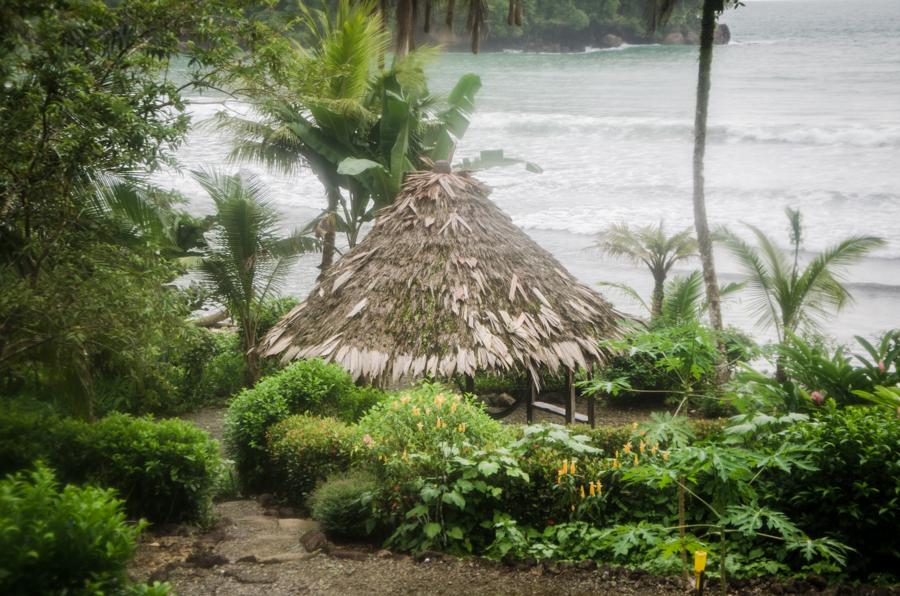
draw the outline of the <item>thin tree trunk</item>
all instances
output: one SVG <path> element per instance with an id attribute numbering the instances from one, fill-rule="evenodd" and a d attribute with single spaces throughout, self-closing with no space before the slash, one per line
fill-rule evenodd
<path id="1" fill-rule="evenodd" d="M 337 210 L 340 200 L 340 191 L 338 187 L 334 186 L 328 186 L 326 190 L 328 205 L 328 213 L 322 221 L 322 259 L 319 267 L 320 271 L 319 278 L 321 278 L 324 274 L 333 264 L 336 244 L 336 222 Z"/>
<path id="2" fill-rule="evenodd" d="M 651 320 L 658 318 L 662 313 L 662 307 L 664 299 L 664 294 L 665 274 L 659 275 L 654 273 L 654 286 L 651 301 Z"/>
<path id="3" fill-rule="evenodd" d="M 246 387 L 253 387 L 259 378 L 260 374 L 260 365 L 259 354 L 257 350 L 257 328 L 252 316 L 246 312 L 246 318 L 243 322 L 244 332 L 245 381 Z"/>
<path id="4" fill-rule="evenodd" d="M 414 34 L 414 9 L 413 4 L 414 0 L 399 0 L 396 11 L 396 28 L 395 59 L 400 59 L 406 56 L 409 52 L 412 45 L 412 37 Z"/>
<path id="5" fill-rule="evenodd" d="M 709 100 L 711 84 L 711 69 L 713 54 L 714 35 L 716 26 L 716 9 L 720 1 L 712 0 L 704 0 L 701 27 L 701 41 L 694 131 L 695 139 L 693 158 L 693 202 L 694 220 L 707 297 L 710 321 L 714 330 L 719 331 L 723 329 L 718 282 L 714 264 L 712 243 L 706 214 L 704 168 Z M 718 345 L 720 356 L 720 361 L 717 367 L 717 381 L 721 384 L 727 380 L 727 359 L 724 345 L 719 338 Z"/>

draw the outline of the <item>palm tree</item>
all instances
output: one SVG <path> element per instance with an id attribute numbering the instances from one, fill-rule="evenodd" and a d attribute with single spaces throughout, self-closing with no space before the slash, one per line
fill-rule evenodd
<path id="1" fill-rule="evenodd" d="M 704 165 L 706 146 L 708 111 L 711 83 L 711 68 L 717 16 L 730 4 L 738 4 L 732 0 L 702 0 L 699 68 L 697 85 L 694 132 L 693 171 L 693 205 L 694 219 L 698 248 L 706 289 L 711 326 L 718 331 L 723 330 L 719 291 L 712 250 L 712 239 L 710 234 L 706 211 Z M 654 31 L 667 22 L 680 0 L 648 0 L 646 8 L 648 26 Z"/>
<path id="2" fill-rule="evenodd" d="M 433 18 L 433 10 L 438 0 L 410 0 L 397 0 L 395 12 L 395 54 L 401 58 L 415 49 L 415 30 L 421 5 L 424 11 L 423 26 L 425 33 L 430 32 Z M 479 54 L 481 41 L 485 30 L 488 17 L 488 0 L 463 0 L 467 8 L 466 29 L 471 38 L 471 51 Z M 508 16 L 507 21 L 509 25 L 522 26 L 524 0 L 508 0 Z M 447 27 L 452 30 L 455 18 L 457 5 L 456 0 L 446 0 L 445 22 Z M 389 4 L 388 0 L 380 0 L 378 6 L 381 22 L 386 23 L 388 18 Z"/>
<path id="3" fill-rule="evenodd" d="M 264 91 L 254 107 L 261 116 L 261 120 L 220 113 L 213 120 L 214 124 L 231 132 L 237 142 L 231 158 L 258 161 L 285 173 L 296 173 L 301 167 L 309 167 L 323 184 L 328 207 L 315 223 L 315 231 L 322 239 L 322 258 L 320 269 L 324 272 L 333 264 L 339 207 L 345 202 L 341 189 L 344 178 L 337 172 L 340 161 L 351 156 L 365 141 L 378 116 L 365 105 L 372 92 L 372 61 L 386 51 L 389 36 L 370 15 L 375 6 L 370 0 L 354 3 L 342 0 L 333 18 L 323 12 L 304 11 L 307 32 L 311 40 L 311 50 L 296 49 L 294 70 L 279 80 L 260 84 Z"/>
<path id="4" fill-rule="evenodd" d="M 279 217 L 270 204 L 266 190 L 258 178 L 251 176 L 243 178 L 239 175 L 224 175 L 213 172 L 194 172 L 194 176 L 214 201 L 216 210 L 211 246 L 199 264 L 199 270 L 213 294 L 227 309 L 241 330 L 246 367 L 245 378 L 248 385 L 254 384 L 259 375 L 259 358 L 256 352 L 260 307 L 264 300 L 276 292 L 298 254 L 315 250 L 319 244 L 315 239 L 299 234 L 283 238 L 278 235 Z"/>
<path id="5" fill-rule="evenodd" d="M 601 234 L 597 246 L 608 255 L 622 257 L 636 263 L 642 263 L 649 269 L 654 280 L 654 287 L 651 302 L 651 317 L 656 318 L 661 314 L 664 300 L 666 279 L 671 269 L 677 262 L 696 256 L 697 244 L 691 235 L 690 229 L 685 229 L 670 236 L 666 235 L 663 221 L 658 224 L 632 228 L 625 224 L 616 224 Z"/>
<path id="6" fill-rule="evenodd" d="M 756 239 L 758 246 L 753 246 L 728 230 L 722 230 L 723 241 L 748 276 L 747 284 L 753 295 L 753 307 L 760 326 L 766 328 L 774 326 L 778 340 L 782 344 L 802 327 L 816 328 L 817 319 L 832 312 L 839 311 L 851 301 L 852 297 L 842 281 L 842 269 L 858 261 L 872 250 L 885 244 L 883 239 L 872 236 L 853 236 L 843 240 L 814 256 L 805 267 L 801 267 L 800 254 L 802 243 L 801 212 L 787 208 L 786 213 L 790 223 L 790 251 L 781 249 L 757 227 L 745 223 Z"/>

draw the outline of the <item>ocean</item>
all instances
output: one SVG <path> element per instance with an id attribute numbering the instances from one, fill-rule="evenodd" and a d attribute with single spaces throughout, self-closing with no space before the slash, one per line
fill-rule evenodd
<path id="1" fill-rule="evenodd" d="M 879 235 L 889 244 L 847 271 L 846 279 L 855 300 L 845 311 L 822 322 L 822 329 L 839 342 L 900 326 L 900 0 L 748 0 L 745 6 L 722 15 L 732 32 L 732 43 L 715 47 L 706 167 L 708 211 L 711 227 L 724 225 L 746 236 L 745 222 L 759 227 L 787 247 L 786 206 L 802 210 L 805 256 L 854 234 Z M 541 165 L 543 173 L 533 175 L 520 166 L 484 171 L 478 176 L 493 188 L 492 200 L 584 283 L 625 282 L 648 296 L 652 280 L 644 268 L 608 258 L 592 248 L 598 233 L 614 222 L 641 225 L 662 221 L 670 231 L 692 226 L 691 181 L 692 132 L 697 68 L 697 47 L 648 45 L 562 54 L 494 53 L 478 55 L 445 52 L 429 70 L 432 91 L 446 93 L 462 73 L 476 72 L 484 81 L 472 122 L 456 157 L 470 156 L 483 149 L 498 149 Z M 322 189 L 310 173 L 284 178 L 255 165 L 227 163 L 228 139 L 214 131 L 197 126 L 176 154 L 184 169 L 157 174 L 156 181 L 184 192 L 194 212 L 209 213 L 212 205 L 186 172 L 198 166 L 257 172 L 269 183 L 274 203 L 290 229 L 301 225 L 326 205 Z M 724 305 L 724 321 L 761 339 L 772 338 L 772 331 L 758 328 L 739 295 Z M 309 290 L 316 275 L 317 256 L 304 256 L 285 290 L 302 298 Z M 223 109 L 247 111 L 245 104 L 198 96 L 190 108 L 198 122 Z M 740 280 L 739 269 L 723 251 L 716 254 L 721 282 Z M 638 305 L 613 289 L 600 290 L 621 310 L 639 313 Z M 699 268 L 699 261 L 688 261 L 673 272 L 680 276 Z"/>

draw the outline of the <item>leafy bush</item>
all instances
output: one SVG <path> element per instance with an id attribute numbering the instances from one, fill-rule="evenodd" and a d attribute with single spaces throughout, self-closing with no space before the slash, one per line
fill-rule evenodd
<path id="1" fill-rule="evenodd" d="M 209 438 L 208 434 L 189 422 L 175 419 L 157 421 L 120 414 L 115 414 L 101 420 L 92 426 L 91 462 L 87 477 L 103 485 L 117 488 L 126 499 L 127 510 L 132 515 L 145 517 L 152 522 L 173 522 L 202 520 L 208 514 L 214 485 L 222 467 L 217 443 Z"/>
<path id="2" fill-rule="evenodd" d="M 460 446 L 465 443 L 474 446 L 484 446 L 501 436 L 501 425 L 486 414 L 480 401 L 456 394 L 439 384 L 423 383 L 414 389 L 391 397 L 374 407 L 359 422 L 360 429 L 370 438 L 370 453 L 375 460 L 384 459 L 404 453 L 438 453 L 445 444 Z"/>
<path id="3" fill-rule="evenodd" d="M 125 565 L 132 556 L 142 526 L 126 524 L 121 502 L 112 491 L 89 486 L 82 488 L 70 485 L 60 489 L 51 470 L 40 466 L 29 474 L 10 475 L 0 482 L 0 575 L 0 592 L 5 594 L 108 593 L 124 586 L 126 582 Z"/>
<path id="4" fill-rule="evenodd" d="M 895 413 L 869 407 L 853 407 L 840 410 L 833 407 L 825 407 L 813 420 L 794 426 L 786 439 L 792 443 L 805 442 L 813 445 L 812 469 L 795 471 L 777 483 L 779 499 L 802 528 L 811 534 L 830 536 L 854 548 L 858 551 L 850 560 L 849 570 L 858 576 L 879 573 L 897 574 L 896 563 L 900 548 L 900 535 L 884 529 L 900 527 L 900 421 Z"/>
<path id="5" fill-rule="evenodd" d="M 268 455 L 277 491 L 293 504 L 303 504 L 318 482 L 335 473 L 345 471 L 349 466 L 353 449 L 359 447 L 355 444 L 356 430 L 336 419 L 315 417 L 307 414 L 303 414 L 290 417 L 272 426 L 268 433 Z"/>
<path id="6" fill-rule="evenodd" d="M 0 473 L 12 473 L 31 466 L 39 458 L 53 465 L 62 480 L 78 484 L 89 482 L 116 489 L 124 497 L 128 514 L 157 522 L 180 521 L 201 521 L 208 509 L 212 487 L 221 470 L 217 444 L 203 431 L 188 422 L 177 420 L 154 421 L 122 414 L 114 414 L 93 424 L 46 414 L 21 406 L 14 406 L 0 416 Z"/>
<path id="7" fill-rule="evenodd" d="M 373 498 L 379 488 L 374 476 L 364 472 L 357 471 L 332 477 L 317 487 L 310 497 L 309 504 L 313 518 L 319 522 L 322 529 L 330 536 L 345 539 L 356 539 L 370 535 L 375 528 L 376 523 L 373 508 Z"/>
<path id="8" fill-rule="evenodd" d="M 259 382 L 255 387 L 243 391 L 231 402 L 226 417 L 226 443 L 235 460 L 242 485 L 249 491 L 271 489 L 271 480 L 266 451 L 266 433 L 272 425 L 294 414 L 305 413 L 335 417 L 346 422 L 354 422 L 371 406 L 382 399 L 382 392 L 371 388 L 357 388 L 348 374 L 340 367 L 316 359 L 296 362 Z"/>
<path id="9" fill-rule="evenodd" d="M 208 337 L 208 353 L 204 354 L 200 361 L 202 365 L 199 372 L 191 383 L 187 384 L 185 400 L 191 407 L 217 402 L 222 398 L 231 396 L 243 386 L 245 364 L 240 346 L 240 339 L 236 333 L 223 331 L 207 332 Z"/>

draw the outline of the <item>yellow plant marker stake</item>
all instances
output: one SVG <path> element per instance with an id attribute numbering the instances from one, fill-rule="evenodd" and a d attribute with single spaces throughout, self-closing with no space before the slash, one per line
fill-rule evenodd
<path id="1" fill-rule="evenodd" d="M 703 592 L 702 577 L 706 567 L 707 561 L 707 552 L 699 550 L 694 551 L 694 569 L 696 581 L 696 586 L 697 594 L 702 594 Z"/>

